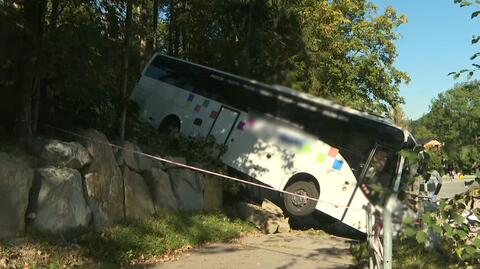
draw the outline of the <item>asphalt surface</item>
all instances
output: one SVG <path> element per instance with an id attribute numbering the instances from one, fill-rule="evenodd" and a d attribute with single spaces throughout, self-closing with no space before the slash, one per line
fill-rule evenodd
<path id="1" fill-rule="evenodd" d="M 177 261 L 165 262 L 150 268 L 159 269 L 189 269 L 193 268 L 218 269 L 253 268 L 272 269 L 284 269 L 288 268 L 317 269 L 317 268 L 328 269 L 354 268 L 354 262 L 349 250 L 349 241 L 346 239 L 328 235 L 318 236 L 312 236 L 305 232 L 290 232 L 292 233 L 267 235 L 262 234 L 244 237 L 233 243 L 212 244 L 201 248 L 191 250 L 181 255 Z"/>
<path id="2" fill-rule="evenodd" d="M 440 191 L 438 195 L 438 198 L 450 198 L 457 194 L 462 193 L 468 190 L 469 186 L 465 186 L 465 182 L 462 180 L 452 180 L 450 181 L 446 180 L 448 181 L 443 181 L 441 190 Z"/>

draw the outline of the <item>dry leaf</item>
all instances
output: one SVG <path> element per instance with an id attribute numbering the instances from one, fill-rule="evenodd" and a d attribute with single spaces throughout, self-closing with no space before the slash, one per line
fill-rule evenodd
<path id="1" fill-rule="evenodd" d="M 7 258 L 3 258 L 1 259 L 0 260 L 0 268 L 4 268 L 7 267 L 9 260 Z"/>

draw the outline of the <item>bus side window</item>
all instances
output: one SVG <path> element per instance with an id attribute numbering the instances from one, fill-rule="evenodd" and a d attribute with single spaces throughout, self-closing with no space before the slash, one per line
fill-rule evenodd
<path id="1" fill-rule="evenodd" d="M 384 151 L 379 150 L 375 152 L 375 153 L 370 164 L 370 165 L 365 174 L 364 181 L 367 184 L 376 182 L 379 176 L 383 171 L 385 167 L 387 160 L 387 153 Z"/>
<path id="2" fill-rule="evenodd" d="M 150 65 L 146 71 L 145 74 L 145 76 L 155 79 L 159 80 L 160 78 L 164 77 L 167 73 L 161 68 L 157 67 L 153 65 Z"/>
<path id="3" fill-rule="evenodd" d="M 368 167 L 362 180 L 361 188 L 367 196 L 371 202 L 376 203 L 374 204 L 381 202 L 384 197 L 382 197 L 384 191 L 392 187 L 397 159 L 394 154 L 394 153 L 384 149 L 377 149 Z"/>
<path id="4" fill-rule="evenodd" d="M 158 57 L 152 61 L 150 65 L 146 70 L 144 75 L 151 78 L 159 80 L 168 74 L 166 70 L 162 67 L 162 63 L 160 62 Z"/>

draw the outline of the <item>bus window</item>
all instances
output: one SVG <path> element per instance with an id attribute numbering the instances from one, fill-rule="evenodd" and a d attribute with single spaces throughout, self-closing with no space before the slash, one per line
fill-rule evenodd
<path id="1" fill-rule="evenodd" d="M 145 72 L 145 76 L 173 85 L 177 87 L 181 88 L 192 91 L 193 87 L 190 82 L 187 78 L 187 76 L 183 74 L 170 68 L 164 66 L 158 57 L 149 65 Z"/>
<path id="2" fill-rule="evenodd" d="M 385 149 L 377 148 L 363 177 L 361 185 L 362 190 L 368 198 L 373 204 L 378 204 L 382 202 L 385 195 L 385 192 L 393 187 L 394 179 L 397 163 L 397 159 L 396 154 L 392 152 Z"/>
<path id="3" fill-rule="evenodd" d="M 161 80 L 162 80 L 162 78 L 169 75 L 173 71 L 168 72 L 168 70 L 157 60 L 158 58 L 158 57 L 154 59 L 146 70 L 144 74 L 146 76 L 154 79 Z"/>

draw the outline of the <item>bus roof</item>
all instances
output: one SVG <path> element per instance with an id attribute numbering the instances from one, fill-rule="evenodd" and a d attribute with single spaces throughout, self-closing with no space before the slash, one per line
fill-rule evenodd
<path id="1" fill-rule="evenodd" d="M 159 56 L 166 60 L 170 60 L 180 64 L 184 64 L 191 68 L 193 67 L 202 73 L 206 72 L 209 77 L 237 86 L 242 86 L 245 90 L 253 91 L 266 96 L 275 97 L 286 102 L 294 102 L 302 107 L 313 111 L 324 112 L 323 116 L 335 118 L 339 120 L 345 120 L 348 116 L 348 120 L 353 120 L 358 123 L 368 125 L 372 127 L 389 127 L 390 132 L 396 132 L 393 135 L 399 138 L 396 142 L 404 144 L 400 147 L 406 147 L 413 148 L 416 144 L 415 140 L 409 132 L 396 125 L 387 119 L 383 117 L 341 105 L 335 103 L 329 100 L 298 91 L 281 85 L 271 85 L 216 69 L 184 60 L 162 54 L 156 53 L 150 61 Z M 148 63 L 143 72 L 145 72 L 149 65 Z M 329 113 L 324 113 L 326 108 Z"/>

